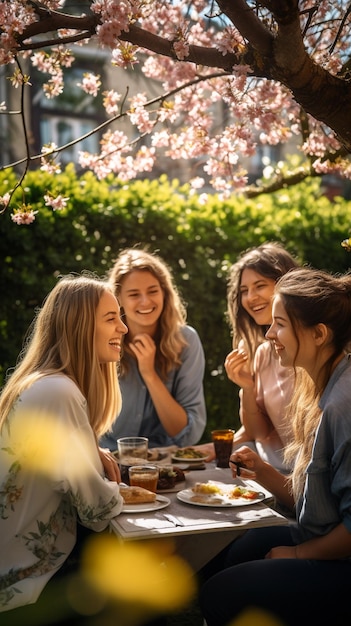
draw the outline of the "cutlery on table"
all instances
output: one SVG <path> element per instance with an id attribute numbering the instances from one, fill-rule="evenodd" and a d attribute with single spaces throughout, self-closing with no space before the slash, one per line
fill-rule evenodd
<path id="1" fill-rule="evenodd" d="M 175 527 L 180 527 L 184 526 L 184 523 L 175 516 L 171 514 L 167 513 L 157 513 L 156 516 L 157 517 L 160 519 L 165 519 L 171 523 L 173 523 Z"/>
<path id="2" fill-rule="evenodd" d="M 244 471 L 248 473 L 247 474 L 255 475 L 255 472 L 249 469 L 244 465 L 240 462 L 235 462 L 237 461 L 230 460 L 229 463 L 236 466 L 237 474 L 238 477 L 242 476 L 241 475 L 241 469 L 246 470 Z"/>

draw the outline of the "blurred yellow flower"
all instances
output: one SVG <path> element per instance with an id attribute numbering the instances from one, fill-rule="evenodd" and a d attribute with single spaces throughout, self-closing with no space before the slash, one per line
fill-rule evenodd
<path id="1" fill-rule="evenodd" d="M 85 550 L 82 560 L 82 573 L 88 580 L 90 584 L 106 594 L 111 599 L 120 600 L 133 606 L 140 605 L 156 612 L 168 612 L 180 609 L 191 601 L 196 591 L 196 584 L 193 572 L 188 564 L 174 553 L 174 546 L 172 542 L 159 539 L 154 541 L 136 541 L 123 543 L 113 535 L 92 536 Z"/>

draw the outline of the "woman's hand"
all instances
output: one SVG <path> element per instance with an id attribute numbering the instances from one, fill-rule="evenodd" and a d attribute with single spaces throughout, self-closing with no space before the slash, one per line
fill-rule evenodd
<path id="1" fill-rule="evenodd" d="M 269 551 L 265 557 L 267 559 L 298 559 L 297 552 L 297 546 L 276 546 Z"/>
<path id="2" fill-rule="evenodd" d="M 233 478 L 237 477 L 256 479 L 261 470 L 265 464 L 257 453 L 247 446 L 242 446 L 236 450 L 231 454 L 229 464 L 232 471 Z"/>
<path id="3" fill-rule="evenodd" d="M 254 388 L 254 379 L 251 373 L 249 359 L 247 353 L 243 350 L 233 349 L 227 356 L 225 360 L 224 365 L 228 378 L 234 383 L 243 388 Z"/>
<path id="4" fill-rule="evenodd" d="M 115 458 L 110 451 L 111 450 L 100 448 L 98 448 L 100 458 L 104 469 L 105 475 L 109 480 L 119 483 L 121 482 L 121 478 L 119 466 Z"/>
<path id="5" fill-rule="evenodd" d="M 156 346 L 154 340 L 146 333 L 139 333 L 133 338 L 133 342 L 129 343 L 129 349 L 133 352 L 137 359 L 139 370 L 141 375 L 144 379 L 149 375 L 154 373 L 155 369 L 155 364 Z"/>

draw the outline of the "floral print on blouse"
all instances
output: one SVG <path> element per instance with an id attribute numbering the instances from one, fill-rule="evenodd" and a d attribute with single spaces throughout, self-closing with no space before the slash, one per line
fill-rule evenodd
<path id="1" fill-rule="evenodd" d="M 73 381 L 64 375 L 48 375 L 35 382 L 29 389 L 22 393 L 13 410 L 8 424 L 3 427 L 0 438 L 0 612 L 35 602 L 51 577 L 60 569 L 75 545 L 77 520 L 87 527 L 98 532 L 107 528 L 111 519 L 120 513 L 123 504 L 118 485 L 105 479 L 94 435 L 89 422 L 86 401 Z"/>

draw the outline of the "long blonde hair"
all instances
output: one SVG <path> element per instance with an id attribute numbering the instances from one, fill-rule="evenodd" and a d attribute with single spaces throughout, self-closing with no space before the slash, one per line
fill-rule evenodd
<path id="1" fill-rule="evenodd" d="M 181 331 L 186 323 L 186 309 L 174 282 L 170 268 L 157 254 L 151 253 L 144 249 L 134 248 L 129 248 L 121 251 L 109 274 L 109 280 L 114 290 L 116 297 L 119 298 L 120 289 L 125 278 L 134 271 L 143 271 L 151 273 L 160 284 L 164 297 L 164 306 L 158 322 L 158 330 L 155 338 L 156 348 L 156 367 L 161 377 L 165 380 L 168 373 L 175 367 L 179 367 L 181 363 L 181 352 L 186 343 Z M 128 366 L 125 354 L 121 357 L 120 368 L 121 375 L 127 372 Z M 127 333 L 124 342 L 125 352 L 131 353 L 128 348 L 129 338 Z"/>
<path id="2" fill-rule="evenodd" d="M 19 395 L 41 377 L 51 374 L 63 373 L 74 381 L 87 401 L 90 423 L 97 439 L 109 429 L 121 408 L 121 396 L 116 369 L 116 364 L 112 362 L 100 364 L 95 349 L 95 327 L 96 309 L 104 292 L 114 293 L 109 284 L 95 276 L 85 273 L 78 276 L 72 274 L 62 277 L 46 298 L 42 307 L 38 312 L 31 326 L 25 345 L 15 369 L 6 382 L 0 397 L 0 429 L 4 425 L 11 409 Z"/>
<path id="3" fill-rule="evenodd" d="M 285 459 L 289 462 L 295 461 L 291 481 L 291 486 L 295 501 L 302 493 L 305 482 L 307 466 L 311 459 L 315 435 L 321 416 L 321 410 L 317 404 L 328 382 L 336 360 L 347 351 L 351 338 L 351 274 L 333 275 L 324 271 L 304 267 L 293 270 L 282 277 L 275 286 L 275 294 L 279 294 L 290 321 L 299 347 L 299 327 L 310 328 L 319 324 L 327 326 L 331 334 L 330 344 L 332 353 L 319 371 L 317 383 L 311 379 L 306 371 L 296 367 L 296 382 L 293 397 L 289 407 L 287 417 L 291 419 L 293 438 L 290 444 L 285 450 Z"/>
<path id="4" fill-rule="evenodd" d="M 284 460 L 287 465 L 293 468 L 289 481 L 290 490 L 293 495 L 296 502 L 303 491 L 305 482 L 307 466 L 312 456 L 312 452 L 315 434 L 321 415 L 321 410 L 318 405 L 320 396 L 317 392 L 316 386 L 306 371 L 301 368 L 295 368 L 295 385 L 291 400 L 286 411 L 286 424 L 290 424 L 291 432 L 288 445 L 284 448 Z"/>

